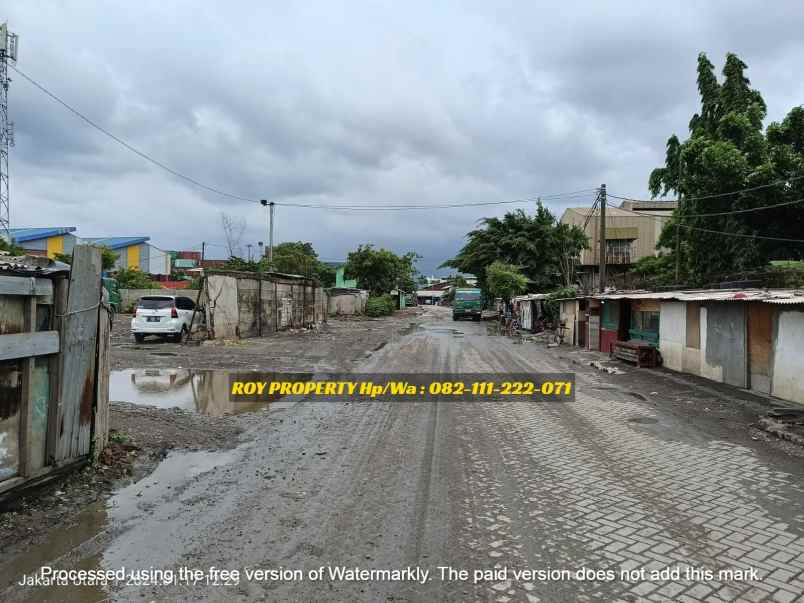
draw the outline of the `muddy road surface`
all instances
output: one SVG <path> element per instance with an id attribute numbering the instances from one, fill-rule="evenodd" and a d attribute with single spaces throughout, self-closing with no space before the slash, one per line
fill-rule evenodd
<path id="1" fill-rule="evenodd" d="M 497 335 L 488 323 L 451 322 L 449 309 L 434 307 L 415 317 L 415 326 L 354 366 L 360 372 L 478 373 L 576 370 L 576 399 L 572 402 L 397 403 L 281 401 L 262 411 L 241 415 L 245 426 L 239 445 L 226 451 L 171 452 L 151 475 L 119 492 L 105 506 L 90 509 L 73 532 L 55 533 L 46 550 L 37 549 L 3 568 L 5 579 L 47 563 L 57 567 L 114 570 L 187 568 L 204 572 L 204 577 L 165 585 L 164 575 L 153 582 L 81 587 L 10 587 L 0 597 L 4 600 L 100 601 L 546 601 L 796 601 L 804 594 L 804 469 L 801 458 L 756 434 L 751 426 L 763 402 L 661 372 L 626 368 L 614 376 L 583 365 L 562 350 Z M 328 567 L 368 570 L 405 570 L 387 580 L 331 578 Z M 289 570 L 279 575 L 247 578 L 245 570 Z M 651 577 L 650 571 L 667 569 L 667 576 Z M 325 568 L 320 580 L 306 573 Z M 220 570 L 239 570 L 238 580 Z"/>

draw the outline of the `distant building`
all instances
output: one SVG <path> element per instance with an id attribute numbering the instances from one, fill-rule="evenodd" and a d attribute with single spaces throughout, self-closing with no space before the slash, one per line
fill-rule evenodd
<path id="1" fill-rule="evenodd" d="M 170 274 L 171 268 L 170 254 L 149 243 L 150 237 L 139 237 L 98 237 L 82 238 L 81 241 L 92 244 L 107 247 L 118 254 L 114 269 L 137 268 L 143 272 L 157 275 Z"/>
<path id="2" fill-rule="evenodd" d="M 356 279 L 345 279 L 345 262 L 323 262 L 327 265 L 335 269 L 336 273 L 335 288 L 349 289 L 350 288 L 354 289 L 358 288 Z"/>
<path id="3" fill-rule="evenodd" d="M 56 253 L 71 254 L 78 238 L 73 233 L 77 227 L 70 226 L 62 227 L 16 228 L 9 229 L 13 243 L 23 248 L 28 254 L 44 256 L 53 259 Z"/>
<path id="4" fill-rule="evenodd" d="M 627 271 L 630 266 L 641 258 L 658 255 L 656 245 L 664 226 L 677 206 L 677 202 L 657 201 L 626 201 L 618 208 L 606 207 L 606 260 L 607 270 L 611 273 Z M 584 229 L 589 239 L 589 247 L 581 251 L 578 269 L 578 274 L 585 288 L 591 289 L 598 286 L 600 258 L 599 234 L 600 230 L 600 214 L 589 207 L 567 208 L 561 218 L 561 223 L 577 226 Z"/>

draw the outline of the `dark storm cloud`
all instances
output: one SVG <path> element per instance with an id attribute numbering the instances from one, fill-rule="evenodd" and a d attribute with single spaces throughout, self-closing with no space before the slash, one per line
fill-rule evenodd
<path id="1" fill-rule="evenodd" d="M 299 203 L 348 204 L 434 204 L 507 200 L 606 184 L 615 191 L 644 195 L 649 170 L 662 161 L 665 139 L 673 132 L 683 135 L 698 102 L 694 78 L 697 52 L 706 51 L 719 69 L 726 51 L 736 51 L 750 66 L 748 75 L 765 96 L 771 118 L 778 119 L 804 96 L 798 70 L 804 56 L 800 33 L 804 28 L 804 10 L 794 1 L 764 6 L 746 2 L 671 3 L 623 2 L 564 2 L 551 8 L 526 2 L 322 4 L 305 6 L 230 2 L 225 5 L 151 2 L 114 6 L 95 2 L 37 3 L 19 1 L 5 3 L 11 28 L 22 36 L 19 66 L 102 125 L 158 159 L 199 180 L 240 195 Z M 94 131 L 17 77 L 9 94 L 19 142 L 12 155 L 12 219 L 18 224 L 65 223 L 87 234 L 147 234 L 165 249 L 199 244 L 201 240 L 220 241 L 219 212 L 225 211 L 248 219 L 248 240 L 265 239 L 265 214 L 260 206 L 214 196 L 161 172 Z M 278 239 L 309 239 L 326 259 L 340 259 L 359 243 L 369 241 L 401 251 L 415 249 L 427 257 L 421 264 L 429 270 L 454 253 L 479 216 L 504 213 L 505 207 L 391 214 L 327 212 L 280 207 L 277 218 Z M 591 198 L 549 202 L 557 214 L 567 205 L 589 205 Z"/>

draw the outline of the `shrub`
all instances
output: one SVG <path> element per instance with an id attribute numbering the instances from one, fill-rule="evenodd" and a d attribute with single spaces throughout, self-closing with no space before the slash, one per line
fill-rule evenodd
<path id="1" fill-rule="evenodd" d="M 557 290 L 549 294 L 544 305 L 545 313 L 549 322 L 555 323 L 559 320 L 560 310 L 560 302 L 556 300 L 564 298 L 570 298 L 577 295 L 577 290 L 572 287 L 566 287 Z"/>
<path id="2" fill-rule="evenodd" d="M 380 296 L 372 296 L 367 300 L 365 312 L 367 316 L 380 316 L 391 315 L 395 310 L 395 306 L 394 299 L 388 294 Z"/>

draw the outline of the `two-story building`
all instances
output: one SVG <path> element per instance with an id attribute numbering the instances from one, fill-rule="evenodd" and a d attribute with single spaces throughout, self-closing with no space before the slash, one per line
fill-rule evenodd
<path id="1" fill-rule="evenodd" d="M 644 257 L 659 255 L 656 246 L 663 228 L 677 206 L 676 202 L 660 201 L 653 202 L 635 201 L 624 201 L 620 207 L 606 207 L 606 263 L 608 276 L 626 272 L 632 264 Z M 600 212 L 589 207 L 567 208 L 561 218 L 561 223 L 582 227 L 589 238 L 589 247 L 581 252 L 577 269 L 578 277 L 585 289 L 590 290 L 599 287 L 600 245 Z"/>

